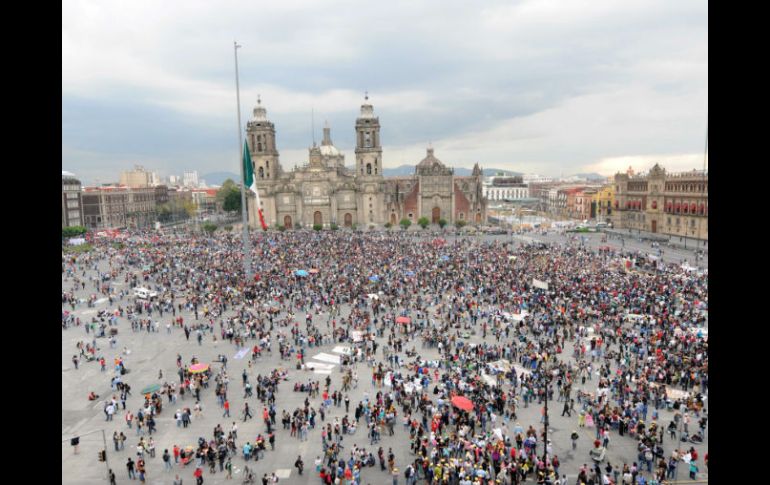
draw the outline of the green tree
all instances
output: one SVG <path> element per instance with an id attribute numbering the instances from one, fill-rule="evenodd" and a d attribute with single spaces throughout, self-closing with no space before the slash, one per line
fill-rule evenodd
<path id="1" fill-rule="evenodd" d="M 444 218 L 440 219 L 438 223 L 441 229 L 443 229 L 447 224 L 447 222 Z"/>
<path id="2" fill-rule="evenodd" d="M 313 230 L 318 231 L 320 231 L 321 230 L 323 226 L 320 224 L 314 224 L 313 226 Z"/>
<path id="3" fill-rule="evenodd" d="M 216 203 L 220 206 L 224 206 L 224 201 L 228 193 L 234 190 L 237 191 L 238 187 L 235 182 L 231 179 L 225 180 L 215 196 Z"/>
<path id="4" fill-rule="evenodd" d="M 227 212 L 234 212 L 241 211 L 241 194 L 239 189 L 235 189 L 227 193 L 224 199 L 223 205 L 223 209 Z"/>
<path id="5" fill-rule="evenodd" d="M 72 226 L 70 227 L 66 227 L 62 228 L 62 238 L 71 238 L 83 235 L 87 232 L 87 228 L 82 226 Z"/>
<path id="6" fill-rule="evenodd" d="M 331 223 L 330 225 L 330 229 L 333 231 L 334 231 L 338 230 L 339 226 L 335 223 Z"/>
<path id="7" fill-rule="evenodd" d="M 419 225 L 423 228 L 421 229 L 426 229 L 430 223 L 429 219 L 426 217 L 422 217 L 418 219 L 418 225 Z"/>
<path id="8" fill-rule="evenodd" d="M 455 222 L 455 226 L 459 229 L 463 227 L 467 224 L 466 221 L 462 220 L 459 220 Z"/>
<path id="9" fill-rule="evenodd" d="M 197 204 L 190 199 L 184 199 L 182 203 L 181 207 L 184 213 L 189 217 L 194 217 L 197 212 Z"/>
<path id="10" fill-rule="evenodd" d="M 216 224 L 209 222 L 207 222 L 202 225 L 202 229 L 208 234 L 212 234 L 217 230 L 218 226 Z"/>
<path id="11" fill-rule="evenodd" d="M 386 229 L 390 229 L 392 226 L 393 225 L 389 222 L 388 222 L 384 224 L 384 226 Z"/>
<path id="12" fill-rule="evenodd" d="M 411 220 L 407 218 L 403 218 L 399 223 L 401 226 L 403 230 L 407 230 L 411 225 L 412 224 Z"/>

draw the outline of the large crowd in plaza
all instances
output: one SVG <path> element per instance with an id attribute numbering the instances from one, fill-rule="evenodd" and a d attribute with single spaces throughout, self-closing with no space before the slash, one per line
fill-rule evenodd
<path id="1" fill-rule="evenodd" d="M 254 276 L 244 276 L 240 234 L 133 233 L 123 240 L 96 240 L 90 253 L 62 255 L 62 331 L 83 333 L 71 357 L 74 368 L 91 361 L 100 367 L 113 392 L 104 397 L 85 389 L 83 398 L 102 402 L 105 420 L 119 420 L 124 431 L 113 434 L 114 450 L 137 449 L 114 480 L 130 478 L 145 482 L 155 459 L 180 483 L 192 479 L 199 484 L 218 474 L 242 480 L 277 482 L 276 474 L 252 472 L 280 440 L 312 441 L 317 445 L 306 465 L 301 456 L 291 460 L 298 474 L 315 476 L 309 483 L 360 485 L 369 483 L 486 484 L 660 484 L 677 476 L 694 478 L 707 471 L 708 315 L 708 272 L 657 261 L 649 267 L 616 250 L 595 250 L 574 244 L 528 244 L 498 239 L 415 237 L 409 232 L 287 231 L 252 234 Z M 160 357 L 176 363 L 176 375 L 160 375 L 156 387 L 144 389 L 125 372 L 132 355 L 123 342 L 123 331 L 158 336 L 170 334 L 195 346 L 217 346 L 218 361 L 202 362 L 177 354 Z M 173 427 L 195 426 L 198 414 L 218 411 L 200 408 L 201 395 L 214 395 L 223 421 L 191 447 L 154 443 L 157 415 L 170 412 Z M 332 373 L 314 373 L 323 366 L 309 357 L 316 349 L 332 345 L 344 348 Z M 556 452 L 554 440 L 575 450 L 578 440 L 591 442 L 587 453 L 570 461 Z M 395 451 L 379 445 L 385 435 L 397 437 L 412 459 L 397 463 Z M 618 445 L 634 446 L 634 459 L 625 464 L 607 458 Z M 257 436 L 239 434 L 238 425 L 254 418 L 264 424 Z M 572 418 L 571 428 L 557 437 L 549 429 L 556 416 Z M 306 393 L 303 404 L 293 409 L 282 408 L 282 394 Z M 230 375 L 234 352 L 245 354 L 248 368 Z M 78 314 L 106 297 L 106 308 L 89 318 Z M 157 298 L 135 298 L 134 289 L 141 287 L 158 293 Z M 522 419 L 529 407 L 537 407 L 539 419 Z M 281 366 L 266 365 L 266 356 L 280 356 Z M 363 398 L 352 402 L 348 394 L 364 388 Z M 82 300 L 76 293 L 91 288 L 91 296 Z M 326 417 L 345 408 L 342 419 Z M 106 348 L 121 356 L 110 360 Z"/>

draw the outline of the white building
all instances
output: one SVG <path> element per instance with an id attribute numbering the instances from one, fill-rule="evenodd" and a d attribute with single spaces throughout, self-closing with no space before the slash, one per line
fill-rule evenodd
<path id="1" fill-rule="evenodd" d="M 186 187 L 196 188 L 199 186 L 198 173 L 197 171 L 185 171 L 183 174 L 183 179 L 182 184 Z"/>
<path id="2" fill-rule="evenodd" d="M 521 176 L 508 177 L 504 176 L 493 176 L 485 180 L 483 186 L 483 195 L 490 201 L 519 200 L 528 199 L 530 195 L 528 184 L 524 183 Z"/>

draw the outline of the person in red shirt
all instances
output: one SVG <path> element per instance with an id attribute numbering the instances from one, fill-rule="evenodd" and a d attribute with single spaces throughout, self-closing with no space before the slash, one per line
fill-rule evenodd
<path id="1" fill-rule="evenodd" d="M 223 417 L 228 416 L 226 417 L 230 417 L 230 407 L 228 399 L 227 401 L 226 399 L 223 406 L 224 408 L 224 412 Z"/>
<path id="2" fill-rule="evenodd" d="M 173 447 L 173 454 L 175 462 L 176 463 L 178 463 L 180 454 L 180 448 L 175 444 Z"/>

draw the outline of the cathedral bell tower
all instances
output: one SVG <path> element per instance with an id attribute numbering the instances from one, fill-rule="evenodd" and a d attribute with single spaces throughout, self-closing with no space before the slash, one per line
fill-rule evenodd
<path id="1" fill-rule="evenodd" d="M 356 162 L 356 177 L 361 178 L 375 177 L 382 178 L 382 148 L 380 142 L 380 129 L 379 118 L 374 116 L 372 105 L 368 103 L 368 93 L 365 97 L 365 102 L 361 107 L 360 115 L 356 120 L 355 131 L 356 129 L 356 146 L 355 150 Z"/>
<path id="2" fill-rule="evenodd" d="M 253 118 L 247 122 L 247 140 L 250 150 L 251 156 L 254 166 L 254 172 L 257 183 L 261 181 L 274 180 L 278 178 L 280 170 L 279 157 L 275 141 L 275 129 L 274 124 L 267 119 L 265 108 L 261 106 L 261 100 L 258 96 L 257 104 L 253 111 Z"/>
<path id="3" fill-rule="evenodd" d="M 382 149 L 380 141 L 380 129 L 379 118 L 374 115 L 373 106 L 368 103 L 368 94 L 367 94 L 359 116 L 356 120 L 355 128 L 356 132 L 356 146 L 355 150 L 356 164 L 355 174 L 357 183 L 357 205 L 358 221 L 369 225 L 383 223 L 385 219 L 384 188 L 384 179 L 382 171 Z"/>

